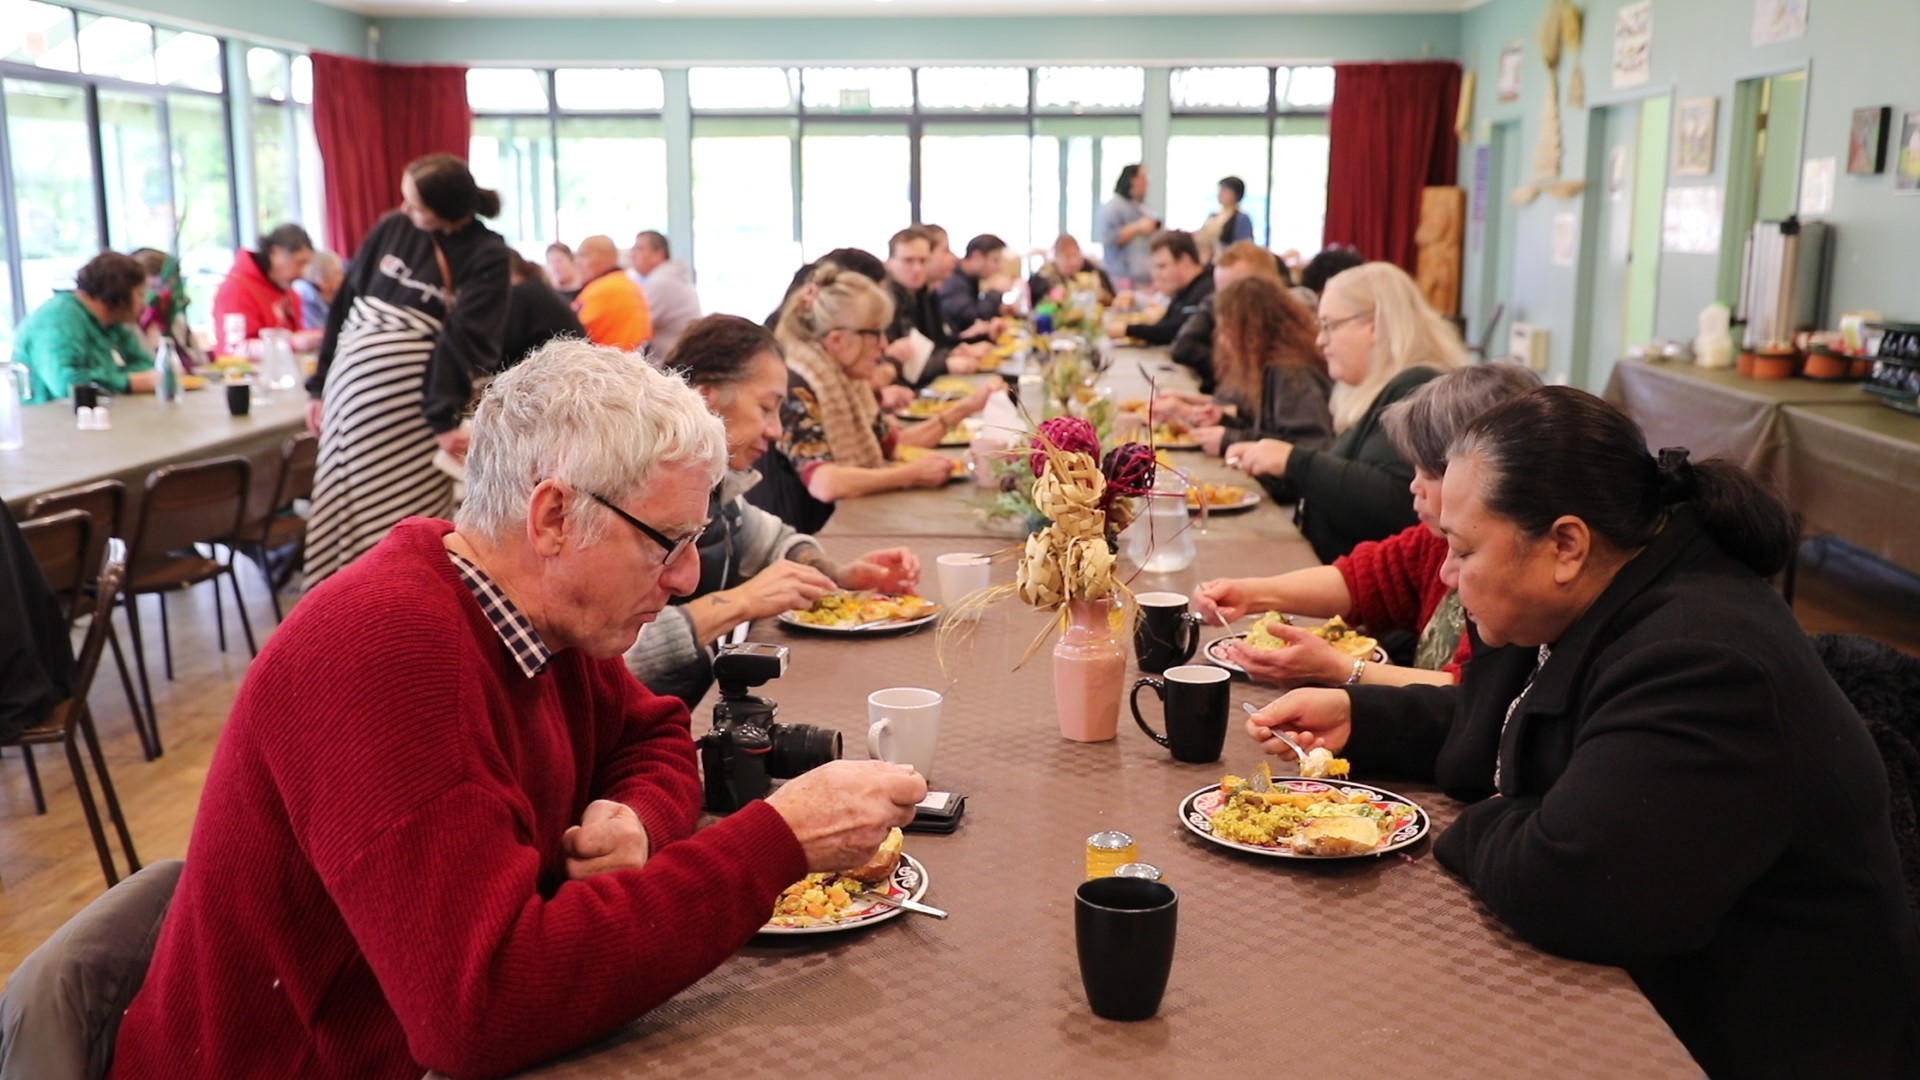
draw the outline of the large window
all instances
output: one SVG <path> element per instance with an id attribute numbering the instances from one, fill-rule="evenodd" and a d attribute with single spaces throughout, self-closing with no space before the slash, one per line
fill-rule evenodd
<path id="1" fill-rule="evenodd" d="M 588 235 L 607 235 L 624 249 L 638 231 L 667 228 L 666 146 L 659 115 L 664 103 L 663 79 L 655 69 L 475 69 L 468 71 L 468 99 L 476 113 L 468 155 L 478 183 L 500 191 L 504 210 L 492 226 L 532 261 L 541 263 L 544 247 L 557 239 L 575 246 Z"/>
<path id="2" fill-rule="evenodd" d="M 1324 220 L 1327 147 L 1326 110 L 1332 99 L 1333 71 L 1327 67 L 1211 67 L 1175 69 L 1170 75 L 1172 117 L 1164 184 L 1167 225 L 1198 230 L 1218 209 L 1219 180 L 1237 176 L 1247 187 L 1241 207 L 1252 219 L 1254 240 L 1277 250 L 1295 249 L 1309 255 L 1319 249 Z"/>
<path id="3" fill-rule="evenodd" d="M 317 237 L 324 233 L 324 204 L 321 167 L 312 118 L 312 71 L 309 57 L 254 46 L 246 53 L 251 95 L 257 229 L 263 233 L 284 222 L 298 222 Z"/>
<path id="4" fill-rule="evenodd" d="M 694 259 L 703 307 L 710 311 L 738 314 L 757 319 L 779 302 L 792 272 L 802 262 L 795 232 L 795 124 L 790 120 L 731 118 L 695 120 L 691 145 Z"/>

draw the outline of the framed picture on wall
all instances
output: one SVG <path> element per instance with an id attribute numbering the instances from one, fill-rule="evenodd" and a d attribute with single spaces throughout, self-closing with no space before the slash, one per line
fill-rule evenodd
<path id="1" fill-rule="evenodd" d="M 1512 102 L 1518 100 L 1521 90 L 1523 59 L 1522 43 L 1515 41 L 1507 44 L 1500 54 L 1498 73 L 1498 101 L 1503 102 Z"/>
<path id="2" fill-rule="evenodd" d="M 1676 124 L 1678 144 L 1676 152 L 1675 174 L 1683 176 L 1709 176 L 1713 171 L 1716 131 L 1717 97 L 1685 99 L 1679 103 Z"/>
<path id="3" fill-rule="evenodd" d="M 1852 114 L 1848 149 L 1847 172 L 1852 175 L 1875 175 L 1883 171 L 1886 165 L 1888 130 L 1892 111 L 1890 106 L 1856 108 Z"/>
<path id="4" fill-rule="evenodd" d="M 1897 191 L 1908 193 L 1920 193 L 1920 111 L 1911 111 L 1904 114 L 1895 167 L 1895 187 Z"/>

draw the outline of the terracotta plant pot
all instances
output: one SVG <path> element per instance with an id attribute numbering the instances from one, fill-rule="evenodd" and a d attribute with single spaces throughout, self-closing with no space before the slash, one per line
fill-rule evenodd
<path id="1" fill-rule="evenodd" d="M 1806 378 L 1825 381 L 1843 381 L 1849 378 L 1851 366 L 1850 358 L 1829 349 L 1816 347 L 1806 357 L 1803 372 Z"/>
<path id="2" fill-rule="evenodd" d="M 1755 354 L 1752 373 L 1754 378 L 1762 380 L 1780 380 L 1792 377 L 1797 366 L 1798 354 L 1792 351 L 1778 350 L 1766 350 Z"/>
<path id="3" fill-rule="evenodd" d="M 1736 371 L 1739 376 L 1750 378 L 1754 377 L 1754 370 L 1756 357 L 1753 352 L 1743 350 L 1738 355 Z"/>

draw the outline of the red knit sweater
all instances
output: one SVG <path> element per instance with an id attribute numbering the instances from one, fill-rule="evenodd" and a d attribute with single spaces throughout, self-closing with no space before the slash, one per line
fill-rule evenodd
<path id="1" fill-rule="evenodd" d="M 1440 569 L 1449 551 L 1445 540 L 1423 525 L 1414 525 L 1383 540 L 1362 542 L 1332 563 L 1344 579 L 1353 602 L 1346 621 L 1378 633 L 1399 630 L 1420 634 L 1449 589 L 1440 579 Z M 1470 658 L 1470 639 L 1464 632 L 1452 659 L 1441 669 L 1458 683 L 1461 666 Z"/>
<path id="2" fill-rule="evenodd" d="M 802 848 L 774 809 L 757 802 L 689 839 L 701 798 L 686 709 L 642 689 L 617 657 L 601 662 L 564 650 L 534 679 L 520 672 L 442 548 L 447 522 L 410 518 L 358 562 L 317 588 L 291 613 L 246 677 L 209 770 L 184 872 L 147 979 L 121 1026 L 112 1077 L 282 1077 L 416 1080 L 429 1068 L 468 1080 L 507 1074 L 610 1033 L 700 978 L 742 945 L 765 920 L 780 889 L 806 872 Z M 646 867 L 567 881 L 561 837 L 593 798 L 631 804 L 647 828 L 653 850 Z"/>

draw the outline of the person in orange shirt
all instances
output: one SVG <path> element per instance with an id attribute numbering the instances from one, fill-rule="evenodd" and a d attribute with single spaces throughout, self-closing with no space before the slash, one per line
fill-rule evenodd
<path id="1" fill-rule="evenodd" d="M 581 241 L 575 256 L 584 283 L 573 306 L 589 339 L 595 343 L 631 351 L 640 350 L 652 337 L 651 317 L 645 296 L 640 287 L 621 271 L 618 250 L 609 236 L 595 235 Z"/>

